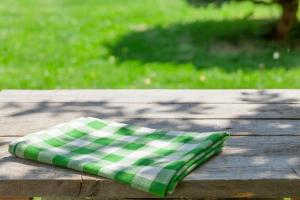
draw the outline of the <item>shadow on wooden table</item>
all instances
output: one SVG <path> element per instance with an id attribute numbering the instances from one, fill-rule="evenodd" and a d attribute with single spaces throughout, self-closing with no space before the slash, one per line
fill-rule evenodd
<path id="1" fill-rule="evenodd" d="M 223 153 L 196 170 L 185 179 L 189 180 L 200 179 L 222 179 L 227 176 L 230 180 L 241 179 L 265 179 L 269 178 L 288 179 L 300 179 L 300 148 L 299 143 L 300 135 L 299 130 L 300 108 L 297 103 L 298 99 L 284 98 L 275 91 L 260 91 L 254 97 L 245 91 L 240 99 L 241 103 L 231 105 L 214 103 L 185 103 L 179 102 L 175 99 L 170 99 L 170 103 L 166 102 L 140 103 L 127 104 L 121 103 L 113 103 L 108 101 L 76 102 L 55 102 L 21 103 L 4 103 L 1 108 L 2 116 L 13 119 L 17 125 L 18 120 L 28 120 L 27 124 L 34 128 L 29 131 L 34 131 L 78 117 L 90 116 L 155 128 L 171 130 L 194 131 L 201 132 L 227 130 L 231 132 L 232 136 L 225 147 Z M 66 178 L 81 174 L 76 172 L 70 173 L 62 169 L 35 163 L 8 156 L 0 159 L 0 168 L 10 167 L 14 165 L 23 165 L 27 167 L 20 177 L 27 179 L 34 178 L 38 173 L 41 179 L 54 172 Z M 23 135 L 26 128 L 16 131 L 15 136 Z M 2 142 L 1 146 L 6 146 L 7 142 Z M 7 178 L 1 173 L 1 179 Z M 230 109 L 225 109 L 226 113 L 222 113 L 227 106 Z M 236 106 L 240 110 L 233 110 Z"/>

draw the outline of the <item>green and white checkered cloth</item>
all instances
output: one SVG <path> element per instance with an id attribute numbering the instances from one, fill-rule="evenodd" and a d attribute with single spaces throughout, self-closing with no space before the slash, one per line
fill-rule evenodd
<path id="1" fill-rule="evenodd" d="M 88 117 L 74 120 L 70 122 L 64 123 L 48 129 L 27 135 L 16 140 L 9 145 L 9 152 L 18 157 L 28 159 L 85 172 L 91 174 L 109 178 L 147 192 L 163 197 L 173 192 L 176 185 L 180 181 L 191 171 L 198 166 L 220 151 L 226 138 L 228 137 L 228 133 L 224 132 L 205 133 L 189 132 L 167 131 L 158 130 L 142 127 L 138 127 L 121 123 L 111 122 L 106 121 L 95 118 Z"/>

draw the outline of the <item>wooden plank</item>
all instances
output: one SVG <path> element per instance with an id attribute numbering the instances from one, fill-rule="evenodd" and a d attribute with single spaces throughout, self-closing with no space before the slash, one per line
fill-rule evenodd
<path id="1" fill-rule="evenodd" d="M 221 181 L 211 180 L 213 181 L 203 180 L 204 181 L 198 180 L 200 181 L 184 181 L 179 184 L 177 188 L 173 194 L 168 196 L 168 198 L 180 198 L 189 199 L 210 198 L 222 198 L 220 199 L 229 198 L 280 198 L 292 196 L 299 196 L 299 189 L 298 189 L 300 185 L 298 180 L 246 180 L 248 181 L 234 180 Z M 123 185 L 110 182 L 103 182 L 94 180 L 93 184 L 91 180 L 88 181 L 91 188 L 92 193 L 86 193 L 88 194 L 96 199 L 102 199 L 106 197 L 111 198 L 139 198 L 143 199 L 148 198 L 152 198 L 155 197 L 145 192 L 138 191 L 133 189 L 128 186 Z M 83 189 L 91 189 L 84 185 Z M 86 184 L 86 180 L 82 183 Z M 81 195 L 84 196 L 85 192 Z"/>
<path id="2" fill-rule="evenodd" d="M 153 89 L 151 90 L 41 90 L 43 91 L 35 90 L 4 90 L 0 92 L 0 102 L 65 102 L 76 101 L 83 102 L 90 101 L 134 103 L 147 103 L 170 102 L 201 103 L 230 103 L 228 104 L 237 103 L 247 103 L 245 104 L 254 103 L 300 103 L 300 90 L 222 90 L 175 90 Z"/>
<path id="3" fill-rule="evenodd" d="M 2 137 L 0 140 L 0 197 L 22 197 L 26 196 L 30 197 L 35 196 L 41 196 L 53 194 L 58 195 L 65 196 L 77 196 L 81 186 L 81 174 L 78 172 L 65 169 L 59 169 L 55 167 L 27 160 L 17 158 L 8 154 L 8 143 L 17 138 L 11 137 Z"/>
<path id="4" fill-rule="evenodd" d="M 220 119 L 213 119 L 209 120 L 205 119 L 190 119 L 186 120 L 178 119 L 133 119 L 111 118 L 105 118 L 108 120 L 130 124 L 158 129 L 188 131 L 203 132 L 224 130 L 228 131 L 233 135 L 270 135 L 295 136 L 300 135 L 300 120 L 258 120 Z M 56 117 L 43 117 L 25 116 L 19 119 L 16 119 L 12 117 L 0 117 L 0 137 L 7 136 L 22 136 L 26 134 L 38 131 L 74 119 L 74 115 L 60 115 Z"/>
<path id="5" fill-rule="evenodd" d="M 42 180 L 36 179 L 38 180 L 30 179 L 22 179 L 20 180 L 0 180 L 0 195 L 4 197 L 22 197 L 30 195 L 33 196 L 60 196 L 77 197 L 79 190 L 80 192 L 81 180 L 68 180 L 70 179 L 60 180 L 47 179 Z"/>
<path id="6" fill-rule="evenodd" d="M 260 197 L 299 196 L 300 178 L 300 148 L 299 144 L 300 136 L 290 136 L 286 137 L 276 136 L 233 136 L 229 140 L 222 153 L 212 159 L 207 163 L 194 171 L 188 176 L 184 180 L 178 187 L 175 194 L 170 197 L 179 197 L 194 198 L 198 196 L 219 197 Z M 10 196 L 15 194 L 19 194 L 25 196 L 47 196 L 51 195 L 64 196 L 87 196 L 113 198 L 126 198 L 151 197 L 151 195 L 133 189 L 128 187 L 103 178 L 97 178 L 87 175 L 80 176 L 77 172 L 49 166 L 28 161 L 9 156 L 7 152 L 7 142 L 16 138 L 10 137 L 0 139 L 2 143 L 0 157 L 0 196 L 4 194 Z M 6 193 L 16 187 L 19 189 L 13 193 Z M 8 167 L 12 173 L 7 172 Z"/>
<path id="7" fill-rule="evenodd" d="M 20 197 L 16 198 L 12 197 L 3 197 L 5 198 L 1 197 L 0 196 L 0 200 L 33 200 L 33 198 Z"/>
<path id="8" fill-rule="evenodd" d="M 296 143 L 292 144 L 293 137 L 282 138 L 278 137 L 232 137 L 229 141 L 222 154 L 212 159 L 203 166 L 197 169 L 187 176 L 170 197 L 176 198 L 181 197 L 189 198 L 210 197 L 218 198 L 251 197 L 270 198 L 292 196 L 297 196 L 300 192 L 299 188 L 300 184 L 300 158 L 297 156 L 299 151 L 299 137 L 294 138 Z M 131 189 L 130 187 L 120 185 L 110 181 L 106 182 L 100 179 L 87 175 L 83 177 L 83 184 L 81 194 L 82 196 L 91 195 L 99 198 L 110 197 L 116 197 L 139 198 L 151 197 L 151 195 Z"/>
<path id="9" fill-rule="evenodd" d="M 300 160 L 293 151 L 299 152 L 299 143 L 296 141 L 294 145 L 289 142 L 291 138 L 283 139 L 279 137 L 233 137 L 228 143 L 223 152 L 220 156 L 214 158 L 203 166 L 197 169 L 192 173 L 181 183 L 172 197 L 178 197 L 182 196 L 192 198 L 200 197 L 200 195 L 212 197 L 273 197 L 284 196 L 283 192 L 290 195 L 299 193 L 298 189 L 300 176 L 293 171 L 299 169 Z M 83 179 L 82 195 L 91 194 L 101 198 L 105 196 L 116 197 L 116 194 L 121 197 L 128 197 L 132 198 L 149 196 L 147 194 L 135 191 L 128 187 L 113 184 L 113 182 L 106 183 L 102 180 L 89 176 L 84 176 Z M 109 192 L 104 189 L 109 187 Z"/>
<path id="10" fill-rule="evenodd" d="M 299 144 L 300 90 L 269 90 L 265 91 L 251 90 L 135 90 L 55 90 L 51 91 L 0 91 L 0 141 L 0 196 L 54 196 L 109 198 L 143 198 L 152 196 L 106 179 L 84 175 L 78 172 L 63 169 L 19 159 L 8 155 L 7 150 L 8 142 L 15 138 L 6 136 L 20 136 L 26 133 L 36 131 L 64 121 L 83 116 L 92 116 L 157 128 L 172 130 L 202 131 L 227 130 L 233 133 L 222 154 L 214 158 L 209 162 L 186 177 L 171 197 L 197 198 L 202 197 L 273 197 L 300 196 L 300 148 Z"/>
<path id="11" fill-rule="evenodd" d="M 129 119 L 137 118 L 174 119 L 300 119 L 300 104 L 226 104 L 226 106 L 223 104 L 189 104 L 163 104 L 159 103 L 143 104 L 114 103 L 106 102 L 78 102 L 56 103 L 43 102 L 37 103 L 24 103 L 0 103 L 0 117 L 12 117 L 17 120 L 25 116 L 36 117 L 55 117 L 63 115 L 68 115 L 73 117 L 86 116 L 92 116 L 104 118 L 109 118 L 116 117 Z"/>
<path id="12" fill-rule="evenodd" d="M 96 199 L 84 198 L 85 197 L 81 198 L 75 198 L 77 197 L 73 198 L 65 197 L 59 196 L 61 197 L 43 197 L 42 200 L 94 200 Z"/>

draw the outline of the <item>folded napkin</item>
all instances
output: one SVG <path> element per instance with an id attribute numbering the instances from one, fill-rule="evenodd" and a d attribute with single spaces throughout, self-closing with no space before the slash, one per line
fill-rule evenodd
<path id="1" fill-rule="evenodd" d="M 160 197 L 164 197 L 172 192 L 179 181 L 180 181 L 192 170 L 203 163 L 211 157 L 221 151 L 224 142 L 229 133 L 223 132 L 203 133 L 191 132 L 167 131 L 158 130 L 142 127 L 138 127 L 121 123 L 111 122 L 106 121 L 95 118 L 88 117 L 86 118 L 80 118 L 45 130 L 30 134 L 16 140 L 9 145 L 9 152 L 18 157 L 28 159 L 85 172 L 91 174 L 109 178 L 131 186 L 137 189 L 152 193 Z"/>

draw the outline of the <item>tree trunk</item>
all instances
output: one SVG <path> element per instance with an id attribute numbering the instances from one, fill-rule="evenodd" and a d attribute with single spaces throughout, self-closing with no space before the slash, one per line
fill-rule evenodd
<path id="1" fill-rule="evenodd" d="M 297 21 L 297 15 L 299 0 L 278 0 L 278 3 L 281 5 L 282 9 L 282 13 L 281 17 L 276 26 L 274 35 L 274 39 L 281 40 L 282 40 L 286 39 L 289 35 L 290 32 L 294 25 Z"/>

